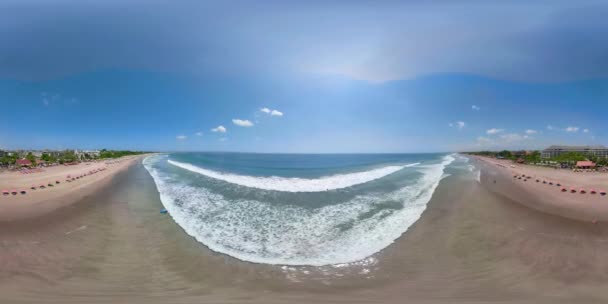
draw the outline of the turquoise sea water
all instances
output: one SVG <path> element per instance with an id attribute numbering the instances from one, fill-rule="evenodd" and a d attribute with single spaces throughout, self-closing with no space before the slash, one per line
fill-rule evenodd
<path id="1" fill-rule="evenodd" d="M 286 265 L 321 265 L 347 263 L 364 259 L 388 246 L 411 226 L 421 215 L 448 167 L 466 166 L 466 159 L 456 155 L 438 154 L 336 154 L 318 155 L 290 154 L 212 153 L 175 153 L 150 157 L 144 160 L 144 165 L 155 180 L 163 204 L 173 218 L 186 232 L 211 249 L 249 262 Z"/>

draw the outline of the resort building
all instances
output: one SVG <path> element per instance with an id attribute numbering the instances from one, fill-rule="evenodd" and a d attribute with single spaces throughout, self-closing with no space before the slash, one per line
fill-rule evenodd
<path id="1" fill-rule="evenodd" d="M 579 153 L 588 156 L 592 156 L 600 158 L 608 158 L 608 149 L 604 146 L 566 146 L 554 145 L 542 151 L 541 157 L 546 159 L 556 157 L 563 154 L 573 152 Z"/>

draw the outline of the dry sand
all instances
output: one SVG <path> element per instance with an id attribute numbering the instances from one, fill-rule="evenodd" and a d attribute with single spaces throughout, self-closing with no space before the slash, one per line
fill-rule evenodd
<path id="1" fill-rule="evenodd" d="M 69 205 L 96 191 L 108 183 L 115 174 L 124 170 L 144 156 L 131 156 L 113 160 L 81 163 L 77 165 L 65 166 L 63 165 L 45 168 L 43 172 L 28 174 L 23 174 L 19 172 L 0 172 L 0 189 L 12 191 L 14 188 L 18 191 L 25 190 L 28 194 L 6 195 L 0 195 L 0 222 L 17 220 L 34 217 L 48 213 L 61 207 Z M 78 176 L 88 174 L 71 182 L 66 181 L 67 175 Z M 105 170 L 90 174 L 91 170 L 105 168 Z M 31 189 L 33 185 L 37 186 L 35 190 Z M 40 185 L 45 185 L 44 189 L 39 188 Z M 56 185 L 56 181 L 61 182 Z M 53 186 L 49 187 L 50 182 Z"/>
<path id="2" fill-rule="evenodd" d="M 593 222 L 598 221 L 608 221 L 608 195 L 600 195 L 599 190 L 608 190 L 608 174 L 597 172 L 575 172 L 568 170 L 517 164 L 507 160 L 499 160 L 482 157 L 473 157 L 476 163 L 481 166 L 481 178 L 489 189 L 527 206 L 544 212 L 568 218 Z M 592 195 L 589 189 L 595 189 L 597 193 Z M 579 193 L 581 188 L 586 190 L 586 193 Z M 577 189 L 576 193 L 570 192 L 572 188 Z M 562 187 L 566 188 L 568 192 L 562 192 Z M 524 174 L 527 178 L 519 179 Z M 562 186 L 557 186 L 558 182 Z"/>

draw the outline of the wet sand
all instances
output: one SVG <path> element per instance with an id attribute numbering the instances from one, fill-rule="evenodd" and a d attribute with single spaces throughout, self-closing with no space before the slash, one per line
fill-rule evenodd
<path id="1" fill-rule="evenodd" d="M 0 303 L 238 303 L 311 303 L 472 303 L 500 302 L 519 303 L 605 303 L 608 299 L 608 255 L 608 226 L 569 219 L 537 211 L 502 194 L 486 176 L 493 173 L 489 168 L 479 183 L 469 175 L 452 175 L 442 181 L 421 219 L 390 247 L 359 263 L 319 267 L 289 267 L 247 263 L 211 251 L 187 235 L 168 216 L 158 213 L 161 206 L 153 181 L 141 164 L 137 164 L 113 178 L 106 187 L 76 203 L 40 217 L 0 224 Z M 505 179 L 504 187 L 516 187 L 511 180 Z"/>

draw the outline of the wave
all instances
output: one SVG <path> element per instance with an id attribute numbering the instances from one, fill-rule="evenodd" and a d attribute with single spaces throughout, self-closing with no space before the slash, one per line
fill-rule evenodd
<path id="1" fill-rule="evenodd" d="M 288 204 L 278 205 L 251 199 L 230 200 L 220 194 L 212 192 L 205 188 L 192 186 L 179 180 L 176 175 L 155 167 L 156 159 L 146 158 L 144 165 L 154 179 L 163 204 L 175 221 L 184 231 L 215 252 L 223 253 L 244 261 L 278 265 L 308 265 L 317 266 L 350 263 L 365 259 L 390 245 L 418 220 L 443 176 L 444 168 L 455 159 L 448 154 L 440 164 L 424 167 L 419 170 L 422 174 L 413 184 L 389 193 L 360 195 L 343 203 L 310 209 Z"/>
<path id="2" fill-rule="evenodd" d="M 215 171 L 168 159 L 168 163 L 183 169 L 230 183 L 257 189 L 290 192 L 316 192 L 346 188 L 360 184 L 366 183 L 386 176 L 408 167 L 413 167 L 421 163 L 415 163 L 398 166 L 388 166 L 367 171 L 327 176 L 315 179 L 295 178 L 279 177 L 275 176 L 267 177 L 259 177 L 233 174 Z"/>

